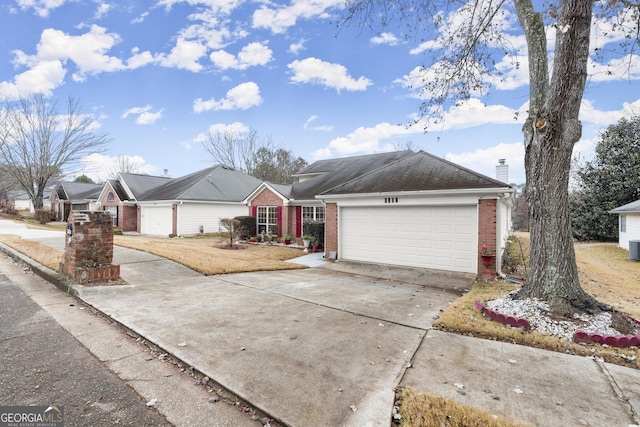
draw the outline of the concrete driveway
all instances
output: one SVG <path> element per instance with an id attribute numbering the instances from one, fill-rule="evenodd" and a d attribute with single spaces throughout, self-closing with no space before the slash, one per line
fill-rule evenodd
<path id="1" fill-rule="evenodd" d="M 289 425 L 373 425 L 388 426 L 396 387 L 413 355 L 420 345 L 438 312 L 458 296 L 452 292 L 390 279 L 373 278 L 366 275 L 366 267 L 349 266 L 350 272 L 321 268 L 274 272 L 259 272 L 204 277 L 167 260 L 134 251 L 128 254 L 126 264 L 121 264 L 122 277 L 130 284 L 122 286 L 78 288 L 82 299 L 181 359 L 244 400 L 259 408 L 277 420 Z"/>

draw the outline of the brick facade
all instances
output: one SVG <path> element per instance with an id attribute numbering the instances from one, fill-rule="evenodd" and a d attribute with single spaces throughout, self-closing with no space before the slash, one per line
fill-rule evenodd
<path id="1" fill-rule="evenodd" d="M 109 186 L 109 190 L 105 192 L 104 197 L 98 201 L 103 210 L 107 206 L 117 206 L 118 212 L 118 220 L 115 228 L 121 229 L 123 231 L 137 231 L 137 215 L 135 206 L 124 206 L 113 188 Z"/>
<path id="2" fill-rule="evenodd" d="M 65 254 L 64 261 L 60 266 L 63 273 L 83 283 L 100 280 L 114 280 L 119 278 L 121 266 L 112 264 L 113 256 L 113 232 L 112 217 L 108 212 L 100 211 L 73 211 L 69 218 L 65 246 Z"/>
<path id="3" fill-rule="evenodd" d="M 295 214 L 295 206 L 284 206 L 283 199 L 278 196 L 268 189 L 263 189 L 256 197 L 251 200 L 249 207 L 249 215 L 254 216 L 253 208 L 260 206 L 275 206 L 281 208 L 281 218 L 280 229 L 278 229 L 278 235 L 281 236 L 289 235 L 294 236 L 296 235 L 295 224 L 296 215 Z"/>
<path id="4" fill-rule="evenodd" d="M 338 208 L 336 203 L 326 203 L 325 208 L 325 259 L 330 259 L 331 251 L 335 252 L 337 257 L 338 249 Z"/>
<path id="5" fill-rule="evenodd" d="M 478 277 L 482 276 L 484 270 L 484 266 L 480 255 L 482 251 L 482 246 L 485 245 L 492 254 L 496 254 L 496 245 L 497 237 L 496 233 L 497 221 L 497 199 L 480 199 L 478 205 Z M 496 277 L 496 258 L 494 255 L 490 269 L 492 278 Z"/>

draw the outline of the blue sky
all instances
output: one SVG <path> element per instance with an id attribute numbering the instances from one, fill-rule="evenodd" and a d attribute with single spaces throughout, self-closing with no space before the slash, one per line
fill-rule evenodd
<path id="1" fill-rule="evenodd" d="M 0 5 L 0 99 L 6 101 L 31 92 L 53 96 L 63 108 L 68 96 L 79 99 L 85 113 L 93 113 L 100 130 L 112 138 L 106 153 L 88 155 L 70 177 L 84 173 L 96 179 L 105 177 L 103 168 L 120 156 L 130 156 L 142 172 L 161 176 L 166 168 L 174 178 L 208 167 L 212 163 L 201 143 L 206 131 L 232 126 L 241 132 L 251 128 L 308 161 L 393 150 L 394 145 L 411 141 L 416 147 L 493 177 L 498 158 L 506 158 L 510 168 L 510 182 L 523 183 L 525 179 L 521 128 L 528 100 L 526 56 L 519 70 L 504 61 L 505 77 L 488 96 L 476 98 L 446 111 L 444 121 L 425 134 L 422 126 L 404 127 L 417 114 L 421 100 L 409 83 L 415 81 L 418 66 L 426 61 L 419 36 L 407 39 L 392 26 L 379 36 L 366 29 L 336 26 L 344 0 L 269 1 L 265 0 L 171 0 L 147 1 L 56 0 L 9 0 Z M 606 59 L 592 58 L 589 79 L 581 112 L 583 137 L 574 151 L 589 158 L 600 130 L 624 116 L 640 113 L 640 57 L 611 54 Z M 513 14 L 506 13 L 505 30 L 515 47 L 524 48 L 523 37 L 512 24 Z M 616 37 L 599 35 L 591 44 L 608 50 L 618 41 Z M 547 31 L 552 50 L 554 30 Z"/>

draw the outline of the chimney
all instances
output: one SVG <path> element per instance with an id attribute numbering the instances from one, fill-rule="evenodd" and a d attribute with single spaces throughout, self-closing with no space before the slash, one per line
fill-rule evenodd
<path id="1" fill-rule="evenodd" d="M 509 168 L 507 164 L 506 163 L 506 159 L 499 159 L 498 162 L 499 163 L 496 167 L 496 179 L 507 184 L 509 184 L 508 168 Z"/>

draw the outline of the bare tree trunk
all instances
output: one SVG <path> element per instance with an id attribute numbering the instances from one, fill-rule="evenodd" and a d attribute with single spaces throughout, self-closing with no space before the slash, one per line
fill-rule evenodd
<path id="1" fill-rule="evenodd" d="M 529 210 L 529 221 L 531 229 L 531 257 L 529 273 L 525 286 L 520 291 L 521 296 L 535 297 L 547 300 L 553 313 L 566 314 L 571 311 L 570 306 L 579 307 L 589 303 L 591 299 L 580 286 L 572 237 L 568 201 L 568 183 L 573 146 L 581 138 L 581 126 L 578 115 L 586 81 L 586 70 L 589 51 L 589 40 L 592 11 L 592 0 L 568 0 L 562 3 L 558 19 L 556 45 L 552 77 L 547 91 L 545 80 L 540 77 L 544 71 L 538 61 L 539 55 L 548 55 L 540 50 L 540 43 L 530 43 L 530 37 L 541 37 L 539 30 L 527 35 L 529 47 L 530 65 L 531 81 L 531 97 L 530 114 L 523 128 L 525 144 L 526 194 Z M 536 21 L 534 15 L 526 15 L 533 10 L 526 8 L 517 10 L 526 33 Z M 515 1 L 526 6 L 531 6 L 529 1 Z"/>

